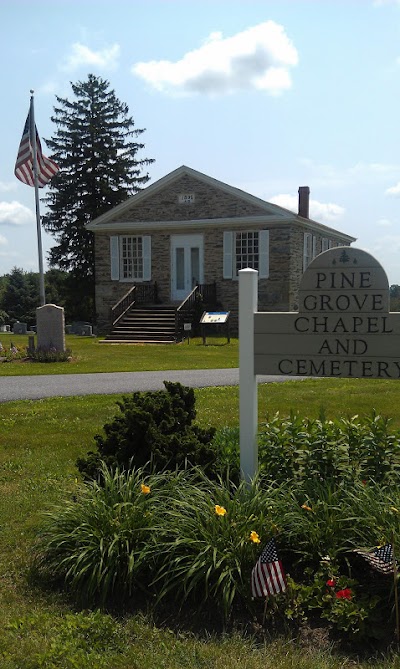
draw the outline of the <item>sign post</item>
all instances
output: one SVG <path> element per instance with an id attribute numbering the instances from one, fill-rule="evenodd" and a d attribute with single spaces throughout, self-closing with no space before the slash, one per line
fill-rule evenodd
<path id="1" fill-rule="evenodd" d="M 258 466 L 258 448 L 257 443 L 258 421 L 258 407 L 257 384 L 254 368 L 254 319 L 257 308 L 258 280 L 258 272 L 251 269 L 239 270 L 239 401 L 240 439 L 240 465 L 242 478 L 248 482 L 255 476 Z"/>

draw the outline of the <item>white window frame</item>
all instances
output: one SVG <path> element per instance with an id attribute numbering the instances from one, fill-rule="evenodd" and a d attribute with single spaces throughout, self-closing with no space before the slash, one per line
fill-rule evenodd
<path id="1" fill-rule="evenodd" d="M 228 231 L 224 232 L 223 241 L 223 278 L 226 279 L 238 280 L 238 267 L 236 247 L 239 236 L 250 235 L 258 235 L 257 246 L 258 246 L 257 257 L 257 263 L 251 263 L 258 266 L 259 279 L 268 278 L 269 274 L 269 230 L 241 230 L 239 231 Z M 243 264 L 239 269 L 245 268 Z"/>
<path id="2" fill-rule="evenodd" d="M 151 237 L 147 235 L 122 235 L 118 236 L 110 236 L 110 243 L 111 267 L 111 280 L 130 283 L 147 281 L 151 279 Z M 134 244 L 138 245 L 140 239 L 141 255 L 140 261 L 141 263 L 141 272 L 137 275 L 130 275 L 129 277 L 124 269 L 124 246 L 127 239 L 134 240 Z"/>
<path id="3" fill-rule="evenodd" d="M 304 233 L 303 242 L 303 271 L 305 271 L 311 262 L 313 258 L 313 252 L 315 247 L 314 244 L 313 237 L 312 233 Z"/>

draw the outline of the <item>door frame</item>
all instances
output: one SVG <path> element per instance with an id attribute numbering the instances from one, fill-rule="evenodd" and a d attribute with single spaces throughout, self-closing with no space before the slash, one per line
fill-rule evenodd
<path id="1" fill-rule="evenodd" d="M 178 294 L 176 287 L 176 271 L 175 252 L 177 248 L 184 248 L 185 260 L 185 274 L 187 269 L 187 262 L 190 262 L 190 248 L 199 248 L 199 283 L 204 283 L 204 238 L 203 234 L 193 233 L 195 234 L 175 234 L 170 236 L 170 257 L 171 279 L 170 283 L 171 297 L 171 301 L 182 301 L 191 292 L 192 287 L 185 288 Z"/>

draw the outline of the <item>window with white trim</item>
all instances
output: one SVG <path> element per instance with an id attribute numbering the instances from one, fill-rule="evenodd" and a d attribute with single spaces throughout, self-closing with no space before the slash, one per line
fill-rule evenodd
<path id="1" fill-rule="evenodd" d="M 303 250 L 303 270 L 304 272 L 312 260 L 316 257 L 317 253 L 317 237 L 309 233 L 304 233 Z"/>
<path id="2" fill-rule="evenodd" d="M 238 271 L 245 268 L 251 268 L 257 270 L 259 269 L 259 232 L 235 232 L 235 260 L 234 275 L 238 277 Z"/>
<path id="3" fill-rule="evenodd" d="M 110 252 L 111 280 L 124 281 L 147 281 L 151 280 L 151 237 L 148 235 L 136 235 L 124 236 L 110 236 Z"/>
<path id="4" fill-rule="evenodd" d="M 262 230 L 258 231 L 224 232 L 224 249 L 223 278 L 238 279 L 238 273 L 241 269 L 250 268 L 257 270 L 259 273 L 259 278 L 268 278 L 269 272 L 269 230 Z"/>
<path id="5" fill-rule="evenodd" d="M 122 236 L 120 240 L 120 253 L 121 279 L 143 280 L 143 240 L 142 236 Z"/>

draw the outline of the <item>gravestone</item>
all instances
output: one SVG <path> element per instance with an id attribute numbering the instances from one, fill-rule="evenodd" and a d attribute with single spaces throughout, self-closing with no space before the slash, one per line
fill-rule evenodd
<path id="1" fill-rule="evenodd" d="M 65 340 L 65 326 L 64 309 L 53 304 L 47 304 L 36 309 L 37 337 L 37 348 L 47 350 L 54 347 L 57 351 L 66 351 Z"/>
<path id="2" fill-rule="evenodd" d="M 23 323 L 18 321 L 14 323 L 13 328 L 13 333 L 16 334 L 26 334 L 27 332 L 27 323 Z"/>

